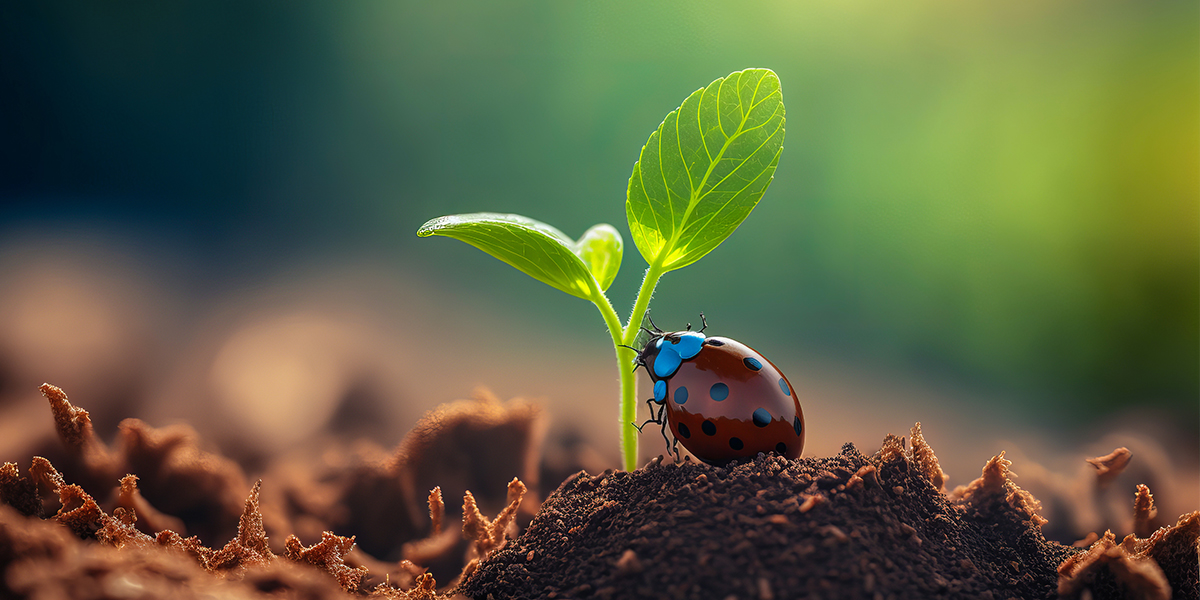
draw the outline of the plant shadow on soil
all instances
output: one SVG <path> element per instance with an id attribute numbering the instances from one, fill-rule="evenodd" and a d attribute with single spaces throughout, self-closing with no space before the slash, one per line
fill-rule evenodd
<path id="1" fill-rule="evenodd" d="M 273 460 L 253 484 L 236 462 L 202 449 L 196 434 L 184 425 L 157 429 L 133 418 L 123 422 L 113 448 L 98 440 L 86 411 L 71 404 L 61 389 L 44 385 L 60 441 L 31 451 L 27 469 L 9 461 L 0 471 L 0 597 L 28 598 L 275 597 L 490 598 L 870 598 L 1197 598 L 1199 511 L 1183 515 L 1170 527 L 1158 519 L 1149 489 L 1141 485 L 1133 501 L 1136 532 L 1119 542 L 1109 531 L 1069 546 L 1044 539 L 1038 501 L 1015 484 L 1003 453 L 986 463 L 979 479 L 951 491 L 918 423 L 907 440 L 892 435 L 869 457 L 848 443 L 836 457 L 790 460 L 767 454 L 722 466 L 654 461 L 634 472 L 547 472 L 547 481 L 564 481 L 540 504 L 536 496 L 545 421 L 536 404 L 482 397 L 433 410 L 391 451 L 362 441 Z M 1121 470 L 1130 458 L 1119 450 L 1097 462 L 1098 478 Z M 464 497 L 462 527 L 446 523 L 444 498 Z"/>

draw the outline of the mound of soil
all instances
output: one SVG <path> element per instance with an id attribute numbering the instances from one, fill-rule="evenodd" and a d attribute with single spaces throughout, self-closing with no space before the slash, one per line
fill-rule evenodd
<path id="1" fill-rule="evenodd" d="M 547 501 L 524 535 L 490 558 L 461 590 L 474 598 L 546 597 L 575 598 L 913 598 L 917 597 L 1044 598 L 1055 596 L 1058 564 L 1080 550 L 1046 542 L 1033 522 L 1012 510 L 961 512 L 904 459 L 883 463 L 866 458 L 849 443 L 838 456 L 787 461 L 775 456 L 764 456 L 725 468 L 695 463 L 655 465 L 633 472 L 609 472 L 593 477 L 582 474 L 564 483 Z"/>
<path id="2" fill-rule="evenodd" d="M 598 475 L 576 474 L 550 496 L 522 536 L 486 559 L 459 591 L 473 598 L 671 598 L 686 599 L 865 598 L 975 598 L 990 599 L 1075 597 L 1087 588 L 1095 598 L 1171 598 L 1197 598 L 1197 539 L 1200 534 L 1200 512 L 1187 515 L 1174 528 L 1164 528 L 1146 541 L 1130 536 L 1116 552 L 1111 532 L 1086 551 L 1044 539 L 1036 500 L 1013 483 L 1003 453 L 988 463 L 979 479 L 946 495 L 941 488 L 945 478 L 917 425 L 913 430 L 913 449 L 905 453 L 902 440 L 889 436 L 881 450 L 869 459 L 848 443 L 836 457 L 787 460 L 771 454 L 722 467 L 691 462 L 663 465 L 658 461 L 632 473 L 607 471 Z"/>

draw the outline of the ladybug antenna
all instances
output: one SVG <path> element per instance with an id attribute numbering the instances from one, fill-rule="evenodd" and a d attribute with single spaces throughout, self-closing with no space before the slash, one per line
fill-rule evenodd
<path id="1" fill-rule="evenodd" d="M 661 334 L 664 331 L 657 327 L 657 326 L 653 321 L 648 310 L 645 315 L 646 320 L 650 323 L 651 327 L 655 330 L 651 333 Z"/>
<path id="2" fill-rule="evenodd" d="M 707 328 L 707 324 L 706 319 L 703 313 L 701 311 L 700 315 L 702 320 L 702 327 L 699 331 L 699 333 L 703 333 L 706 329 Z M 690 323 L 689 325 L 689 331 L 690 329 Z"/>
<path id="3" fill-rule="evenodd" d="M 637 348 L 624 344 L 619 344 L 616 346 L 626 348 L 636 351 L 634 352 L 639 352 L 641 351 Z"/>

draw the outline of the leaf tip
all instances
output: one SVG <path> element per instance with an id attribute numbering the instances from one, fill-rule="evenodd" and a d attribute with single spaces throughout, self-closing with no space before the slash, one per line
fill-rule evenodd
<path id="1" fill-rule="evenodd" d="M 431 219 L 421 226 L 416 233 L 418 237 L 428 237 L 433 235 L 447 223 L 452 217 L 448 216 L 443 216 Z"/>

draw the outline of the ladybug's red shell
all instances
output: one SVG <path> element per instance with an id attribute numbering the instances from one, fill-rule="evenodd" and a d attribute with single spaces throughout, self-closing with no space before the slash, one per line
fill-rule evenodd
<path id="1" fill-rule="evenodd" d="M 775 452 L 789 459 L 801 456 L 805 438 L 804 418 L 800 403 L 790 383 L 774 364 L 750 347 L 729 338 L 707 336 L 696 356 L 681 361 L 675 372 L 664 378 L 656 377 L 654 362 L 658 357 L 658 352 L 645 352 L 645 362 L 653 380 L 666 382 L 666 415 L 672 434 L 696 457 L 709 462 L 724 462 L 734 459 L 754 456 L 760 452 Z"/>

